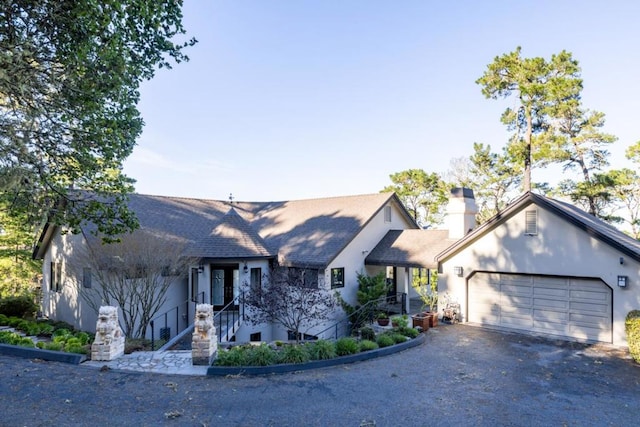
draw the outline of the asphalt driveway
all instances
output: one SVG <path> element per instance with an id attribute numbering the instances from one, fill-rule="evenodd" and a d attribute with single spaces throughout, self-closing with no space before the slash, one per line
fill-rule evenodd
<path id="1" fill-rule="evenodd" d="M 263 377 L 194 377 L 107 371 L 86 367 L 0 356 L 0 426 L 163 426 L 497 426 L 623 426 L 640 425 L 640 368 L 623 352 L 603 347 L 549 340 L 523 335 L 489 331 L 466 325 L 443 325 L 429 331 L 424 345 L 387 357 L 359 363 L 313 371 Z"/>

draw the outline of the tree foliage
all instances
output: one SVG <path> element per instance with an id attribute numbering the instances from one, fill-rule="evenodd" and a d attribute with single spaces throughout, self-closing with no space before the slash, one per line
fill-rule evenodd
<path id="1" fill-rule="evenodd" d="M 521 48 L 517 47 L 513 52 L 496 57 L 476 83 L 482 86 L 482 92 L 487 98 L 496 99 L 513 96 L 516 101 L 515 107 L 506 109 L 503 114 L 501 120 L 514 135 L 508 145 L 509 152 L 522 162 L 524 174 L 523 181 L 525 191 L 531 191 L 531 172 L 533 156 L 537 138 L 548 129 L 550 116 L 555 116 L 569 106 L 577 102 L 582 88 L 582 81 L 579 77 L 579 65 L 566 50 L 554 55 L 548 61 L 541 57 L 525 58 L 521 57 Z"/>
<path id="2" fill-rule="evenodd" d="M 41 261 L 33 260 L 31 256 L 35 229 L 28 222 L 24 215 L 11 216 L 2 206 L 4 204 L 0 200 L 0 298 L 28 293 L 34 290 L 38 284 L 38 279 L 41 273 Z"/>
<path id="3" fill-rule="evenodd" d="M 384 188 L 383 192 L 394 191 L 417 223 L 425 227 L 439 225 L 442 221 L 443 209 L 447 201 L 447 186 L 437 173 L 428 173 L 421 169 L 410 169 L 389 175 L 393 184 Z"/>
<path id="4" fill-rule="evenodd" d="M 79 286 L 81 296 L 97 314 L 101 305 L 112 305 L 120 308 L 122 315 L 123 330 L 126 336 L 132 338 L 145 338 L 148 325 L 166 301 L 169 288 L 174 281 L 185 275 L 190 265 L 194 264 L 193 260 L 184 256 L 184 243 L 158 236 L 139 230 L 121 237 L 119 242 L 104 244 L 94 238 L 87 238 L 87 249 L 78 255 L 72 267 L 75 271 L 75 275 L 83 281 Z"/>
<path id="5" fill-rule="evenodd" d="M 317 270 L 311 270 L 285 267 L 274 265 L 263 278 L 261 288 L 251 288 L 247 283 L 240 302 L 245 305 L 245 314 L 248 321 L 253 324 L 275 323 L 294 333 L 297 340 L 312 329 L 330 318 L 336 307 L 337 302 L 333 295 L 319 283 Z M 311 272 L 315 272 L 313 277 L 309 277 Z"/>
<path id="6" fill-rule="evenodd" d="M 142 81 L 152 78 L 157 69 L 188 59 L 183 52 L 184 48 L 195 43 L 194 39 L 176 43 L 171 40 L 185 33 L 182 23 L 181 1 L 171 0 L 17 0 L 1 0 L 0 37 L 0 195 L 12 213 L 29 214 L 31 223 L 37 223 L 45 212 L 57 223 L 69 225 L 76 232 L 83 221 L 90 221 L 98 225 L 98 232 L 111 235 L 136 228 L 135 216 L 126 207 L 126 194 L 132 191 L 133 180 L 122 174 L 122 163 L 132 151 L 144 123 L 136 106 L 140 98 L 139 86 Z"/>

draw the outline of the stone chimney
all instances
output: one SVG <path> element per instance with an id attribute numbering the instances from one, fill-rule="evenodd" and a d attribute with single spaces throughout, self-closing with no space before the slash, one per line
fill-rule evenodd
<path id="1" fill-rule="evenodd" d="M 453 188 L 447 206 L 445 223 L 449 231 L 449 239 L 459 239 L 463 237 L 476 226 L 476 222 L 475 218 L 477 211 L 473 190 L 466 188 Z"/>

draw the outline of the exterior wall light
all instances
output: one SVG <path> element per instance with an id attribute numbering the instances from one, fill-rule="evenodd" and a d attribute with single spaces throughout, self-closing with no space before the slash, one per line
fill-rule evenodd
<path id="1" fill-rule="evenodd" d="M 247 274 L 249 270 L 248 267 L 247 263 L 245 260 L 243 270 L 244 274 Z"/>
<path id="2" fill-rule="evenodd" d="M 199 265 L 198 268 L 198 273 L 203 273 L 204 271 L 204 267 L 203 265 Z"/>
<path id="3" fill-rule="evenodd" d="M 617 276 L 617 280 L 618 286 L 622 288 L 627 287 L 628 281 L 628 276 Z"/>
<path id="4" fill-rule="evenodd" d="M 454 268 L 454 272 L 458 277 L 462 277 L 463 275 L 463 267 L 459 266 L 455 266 Z"/>

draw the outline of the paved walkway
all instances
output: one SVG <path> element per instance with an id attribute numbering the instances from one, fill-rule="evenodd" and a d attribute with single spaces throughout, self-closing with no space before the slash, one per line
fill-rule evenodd
<path id="1" fill-rule="evenodd" d="M 176 374 L 183 375 L 206 375 L 208 366 L 192 366 L 191 350 L 176 351 L 136 352 L 122 356 L 114 361 L 86 361 L 81 365 L 99 368 L 106 366 L 111 369 L 127 371 L 131 371 L 151 373 Z"/>

